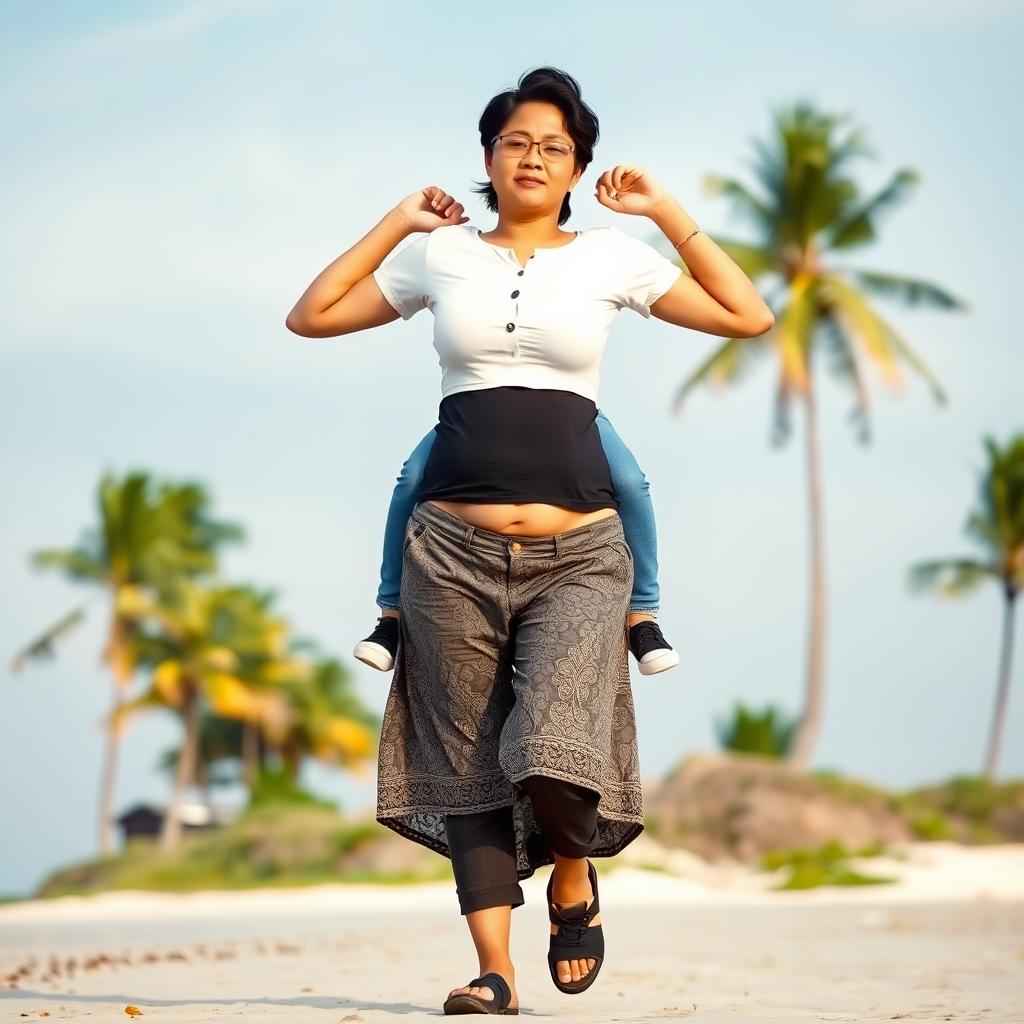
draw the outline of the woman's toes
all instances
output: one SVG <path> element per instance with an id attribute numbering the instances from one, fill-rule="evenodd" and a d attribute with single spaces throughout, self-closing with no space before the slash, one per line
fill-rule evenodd
<path id="1" fill-rule="evenodd" d="M 464 986 L 452 990 L 448 996 L 449 999 L 458 994 L 470 994 L 478 996 L 483 999 L 488 1000 L 492 999 L 495 995 L 493 991 L 488 987 L 472 986 L 474 987 Z"/>
<path id="2" fill-rule="evenodd" d="M 559 980 L 563 982 L 578 981 L 586 977 L 596 964 L 596 959 L 589 958 L 584 960 L 559 961 L 557 965 Z"/>

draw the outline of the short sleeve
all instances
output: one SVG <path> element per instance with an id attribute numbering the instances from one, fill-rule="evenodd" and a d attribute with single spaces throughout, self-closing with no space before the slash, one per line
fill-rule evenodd
<path id="1" fill-rule="evenodd" d="M 612 247 L 616 270 L 615 286 L 616 290 L 615 298 L 620 306 L 628 306 L 645 317 L 651 317 L 650 306 L 669 290 L 683 273 L 682 268 L 664 256 L 649 244 L 627 234 L 616 227 L 612 227 Z"/>
<path id="2" fill-rule="evenodd" d="M 428 305 L 429 294 L 426 259 L 427 246 L 431 235 L 427 232 L 419 235 L 416 239 L 394 252 L 372 275 L 389 304 L 406 320 Z"/>

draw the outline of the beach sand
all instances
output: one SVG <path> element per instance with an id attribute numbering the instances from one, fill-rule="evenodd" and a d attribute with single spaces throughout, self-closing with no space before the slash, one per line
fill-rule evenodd
<path id="1" fill-rule="evenodd" d="M 523 883 L 527 904 L 513 912 L 512 948 L 521 1014 L 584 1021 L 818 1022 L 935 1021 L 1024 1022 L 1024 845 L 968 847 L 932 842 L 906 846 L 907 860 L 863 860 L 869 873 L 901 875 L 899 885 L 780 893 L 765 891 L 770 877 L 736 865 L 715 867 L 684 854 L 673 860 L 673 875 L 623 865 L 600 879 L 608 960 L 593 988 L 578 996 L 565 996 L 553 987 L 546 969 L 547 930 L 544 897 L 548 868 Z M 439 1017 L 446 992 L 476 976 L 476 957 L 450 882 L 423 886 L 344 886 L 175 895 L 128 893 L 18 903 L 0 908 L 0 1019 L 126 1020 L 128 1004 L 141 1009 L 143 1021 L 414 1021 Z"/>

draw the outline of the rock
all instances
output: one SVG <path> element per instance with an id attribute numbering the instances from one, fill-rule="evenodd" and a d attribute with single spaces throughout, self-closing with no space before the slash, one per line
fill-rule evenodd
<path id="1" fill-rule="evenodd" d="M 832 786 L 828 781 L 796 770 L 779 761 L 754 755 L 725 753 L 691 755 L 653 788 L 645 807 L 652 836 L 668 846 L 682 846 L 711 861 L 729 857 L 752 862 L 768 851 L 819 846 L 834 839 L 853 851 L 873 842 L 888 843 L 913 839 L 909 826 L 884 793 L 851 780 Z"/>

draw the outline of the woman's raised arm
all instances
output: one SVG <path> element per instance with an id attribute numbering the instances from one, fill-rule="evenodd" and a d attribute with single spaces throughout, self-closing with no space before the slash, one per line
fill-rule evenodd
<path id="1" fill-rule="evenodd" d="M 408 196 L 382 218 L 366 235 L 327 266 L 309 285 L 285 319 L 286 328 L 300 336 L 316 338 L 338 336 L 382 325 L 397 319 L 399 314 L 386 299 L 372 275 L 400 241 L 415 232 L 432 231 L 437 227 L 465 222 L 464 207 L 436 186 L 429 186 Z"/>

